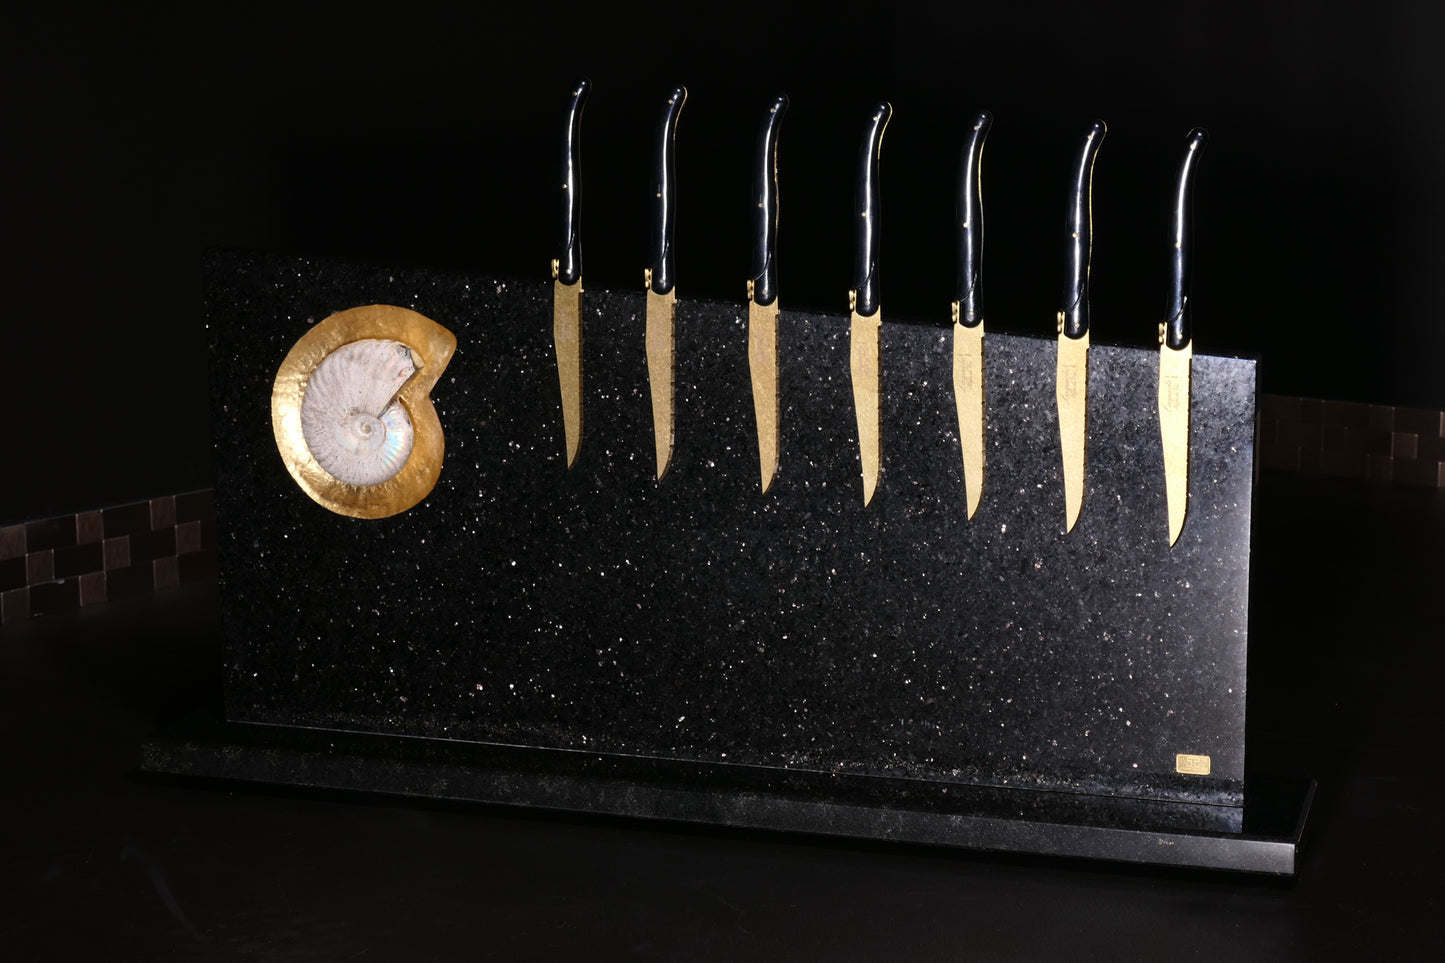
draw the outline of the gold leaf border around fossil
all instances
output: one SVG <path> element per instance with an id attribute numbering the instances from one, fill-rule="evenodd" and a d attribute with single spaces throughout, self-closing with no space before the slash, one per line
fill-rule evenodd
<path id="1" fill-rule="evenodd" d="M 439 478 L 444 454 L 444 435 L 429 394 L 456 351 L 456 336 L 445 327 L 413 310 L 392 305 L 374 304 L 336 312 L 314 325 L 295 343 L 279 367 L 271 395 L 272 425 L 277 447 L 288 473 L 309 497 L 332 512 L 356 518 L 377 519 L 399 514 L 415 506 L 431 492 Z M 407 462 L 396 475 L 374 486 L 356 486 L 337 479 L 321 467 L 303 439 L 301 405 L 312 374 L 325 358 L 344 345 L 366 339 L 382 339 L 400 342 L 411 350 L 418 369 L 400 390 L 396 398 L 410 416 L 416 436 Z"/>

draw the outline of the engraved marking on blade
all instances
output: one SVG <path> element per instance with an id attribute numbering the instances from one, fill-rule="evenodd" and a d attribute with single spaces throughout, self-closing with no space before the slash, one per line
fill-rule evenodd
<path id="1" fill-rule="evenodd" d="M 557 310 L 554 325 L 554 335 L 560 340 L 575 341 L 577 334 L 576 318 L 570 310 Z M 565 307 L 559 304 L 559 308 Z"/>
<path id="2" fill-rule="evenodd" d="M 1163 378 L 1163 382 L 1161 386 L 1160 403 L 1164 410 L 1172 412 L 1179 410 L 1181 406 L 1181 390 L 1180 379 L 1176 376 L 1168 375 Z"/>
<path id="3" fill-rule="evenodd" d="M 879 365 L 875 353 L 870 350 L 860 352 L 857 369 L 860 377 L 866 384 L 870 384 L 878 378 Z"/>
<path id="4" fill-rule="evenodd" d="M 1081 375 L 1081 366 L 1076 364 L 1060 364 L 1061 381 L 1059 392 L 1065 399 L 1074 400 L 1078 398 L 1080 393 Z"/>
<path id="5" fill-rule="evenodd" d="M 1211 771 L 1211 757 L 1207 755 L 1185 754 L 1176 754 L 1176 771 L 1181 774 L 1196 775 L 1209 775 Z"/>
<path id="6" fill-rule="evenodd" d="M 957 369 L 955 384 L 962 391 L 971 391 L 977 383 L 973 367 L 962 363 Z M 960 359 L 970 357 L 967 349 L 961 346 L 959 353 Z M 955 336 L 961 338 L 960 334 Z"/>

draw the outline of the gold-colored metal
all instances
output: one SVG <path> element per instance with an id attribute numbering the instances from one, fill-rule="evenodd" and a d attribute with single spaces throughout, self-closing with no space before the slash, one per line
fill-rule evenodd
<path id="1" fill-rule="evenodd" d="M 670 466 L 674 443 L 675 314 L 676 298 L 675 289 L 664 295 L 656 294 L 650 287 L 650 269 L 646 273 L 649 283 L 646 306 L 646 353 L 653 417 L 656 458 L 656 477 L 659 482 Z"/>
<path id="2" fill-rule="evenodd" d="M 1178 350 L 1161 343 L 1158 402 L 1164 461 L 1170 546 L 1175 545 L 1181 533 L 1187 510 L 1189 474 L 1189 441 L 1190 429 L 1192 341 Z"/>
<path id="3" fill-rule="evenodd" d="M 1176 754 L 1176 771 L 1181 774 L 1196 775 L 1209 775 L 1211 771 L 1211 757 L 1207 755 L 1182 754 Z"/>
<path id="4" fill-rule="evenodd" d="M 753 282 L 748 280 L 749 313 L 749 364 L 758 434 L 761 492 L 767 493 L 777 472 L 780 448 L 778 346 L 779 301 L 765 306 L 753 302 Z"/>
<path id="5" fill-rule="evenodd" d="M 1056 393 L 1062 453 L 1066 509 L 1066 534 L 1076 526 L 1081 511 L 1086 474 L 1088 367 L 1089 335 L 1087 331 L 1079 339 L 1071 339 L 1062 331 L 1063 315 L 1060 311 L 1056 376 Z"/>
<path id="6" fill-rule="evenodd" d="M 410 509 L 430 493 L 440 474 L 444 451 L 443 431 L 429 395 L 456 350 L 456 337 L 443 326 L 409 309 L 388 305 L 369 305 L 335 313 L 316 324 L 301 337 L 280 364 L 271 395 L 272 424 L 277 446 L 288 472 L 306 494 L 323 507 L 342 515 L 371 519 L 387 517 Z M 344 345 L 367 339 L 390 339 L 408 346 L 418 369 L 396 394 L 396 402 L 405 409 L 413 425 L 414 443 L 408 461 L 394 477 L 374 486 L 357 486 L 340 481 L 323 469 L 309 450 L 303 435 L 301 411 L 306 388 L 312 375 L 325 358 Z"/>
<path id="7" fill-rule="evenodd" d="M 984 444 L 985 418 L 984 326 L 982 322 L 973 327 L 967 327 L 958 322 L 959 302 L 953 302 L 954 331 L 953 350 L 953 377 L 962 457 L 965 475 L 968 519 L 973 518 L 979 506 L 985 478 Z"/>
<path id="8" fill-rule="evenodd" d="M 850 345 L 850 369 L 858 430 L 864 491 L 863 502 L 866 507 L 876 491 L 881 463 L 880 446 L 880 364 L 881 310 L 868 317 L 861 316 L 854 310 L 851 314 Z M 850 292 L 850 303 L 856 305 L 856 292 Z"/>
<path id="9" fill-rule="evenodd" d="M 563 410 L 567 468 L 572 468 L 579 452 L 583 426 L 582 381 L 583 351 L 582 306 L 582 285 L 580 277 L 575 284 L 567 285 L 559 279 L 554 281 L 554 339 Z"/>

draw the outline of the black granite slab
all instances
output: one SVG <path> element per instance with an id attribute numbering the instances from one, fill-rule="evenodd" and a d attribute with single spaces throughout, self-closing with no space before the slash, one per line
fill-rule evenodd
<path id="1" fill-rule="evenodd" d="M 677 448 L 668 477 L 656 483 L 643 343 L 643 293 L 588 291 L 585 302 L 587 423 L 579 462 L 567 472 L 551 332 L 551 284 L 218 253 L 207 261 L 206 321 L 212 334 L 218 475 L 216 507 L 226 628 L 225 707 L 234 721 L 478 742 L 685 763 L 1160 802 L 1203 831 L 1240 831 L 1244 798 L 1244 710 L 1255 378 L 1253 361 L 1195 356 L 1190 513 L 1178 545 L 1169 547 L 1156 406 L 1157 352 L 1096 345 L 1090 355 L 1089 485 L 1078 527 L 1065 536 L 1052 340 L 988 335 L 988 482 L 977 517 L 967 521 L 946 329 L 885 321 L 883 332 L 883 477 L 872 505 L 863 507 L 844 316 L 782 313 L 782 462 L 771 492 L 759 495 L 743 305 L 678 303 Z M 336 311 L 369 303 L 395 303 L 421 312 L 457 334 L 459 350 L 433 394 L 448 446 L 440 483 L 423 503 L 392 519 L 361 521 L 332 514 L 307 498 L 285 472 L 271 435 L 268 396 L 279 361 L 310 324 Z M 1177 774 L 1176 753 L 1210 755 L 1211 776 Z"/>

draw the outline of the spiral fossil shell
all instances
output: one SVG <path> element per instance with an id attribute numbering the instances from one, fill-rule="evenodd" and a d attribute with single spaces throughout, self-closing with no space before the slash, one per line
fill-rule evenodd
<path id="1" fill-rule="evenodd" d="M 443 326 L 414 311 L 396 306 L 376 304 L 340 311 L 315 324 L 302 335 L 282 361 L 272 389 L 271 414 L 277 449 L 288 473 L 306 495 L 330 511 L 357 518 L 384 518 L 411 509 L 432 491 L 440 475 L 445 446 L 442 427 L 429 395 L 456 350 L 456 337 Z"/>
<path id="2" fill-rule="evenodd" d="M 417 369 L 408 347 L 392 340 L 368 339 L 344 345 L 326 357 L 310 378 L 303 397 L 301 410 L 303 433 L 308 448 L 322 468 L 340 481 L 359 486 L 377 485 L 397 475 L 411 454 L 414 438 L 413 426 L 404 408 L 396 402 L 396 394 Z"/>

